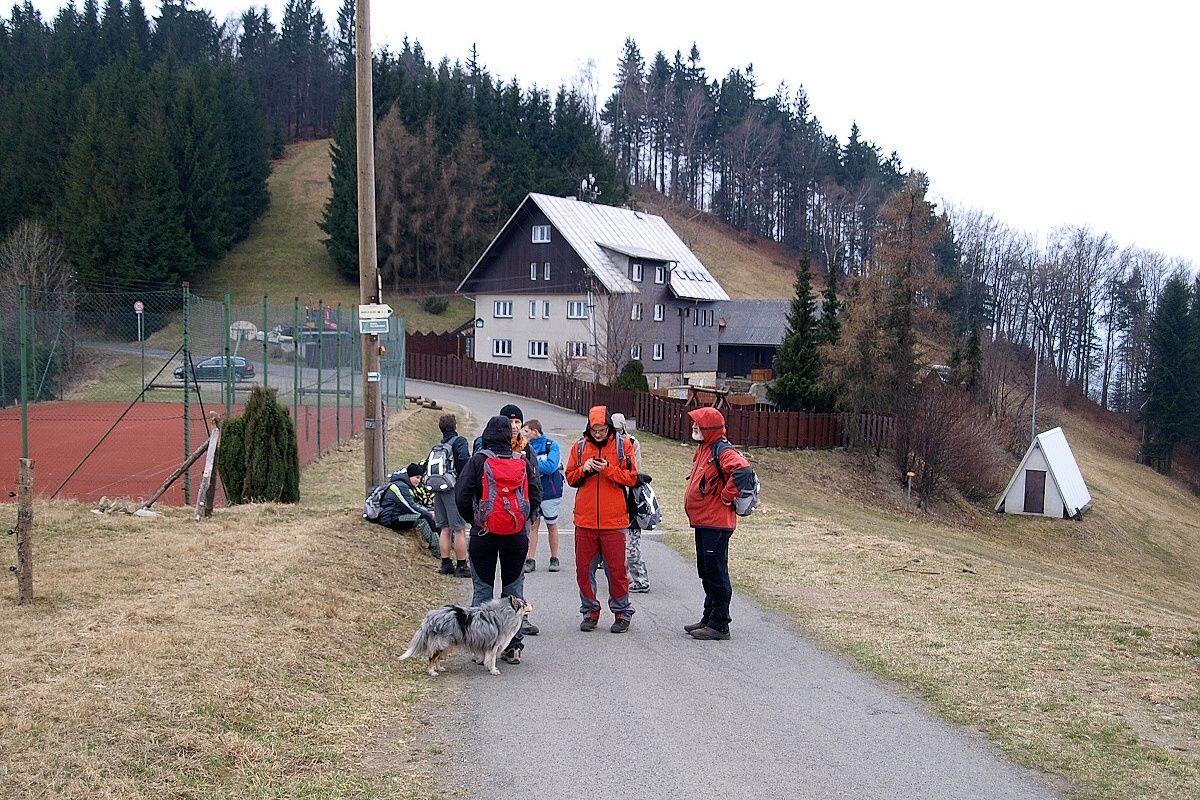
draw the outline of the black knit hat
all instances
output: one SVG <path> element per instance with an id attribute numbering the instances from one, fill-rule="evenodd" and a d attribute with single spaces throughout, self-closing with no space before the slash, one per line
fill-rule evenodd
<path id="1" fill-rule="evenodd" d="M 519 407 L 513 404 L 507 404 L 500 409 L 499 415 L 513 419 L 524 420 L 523 412 Z"/>

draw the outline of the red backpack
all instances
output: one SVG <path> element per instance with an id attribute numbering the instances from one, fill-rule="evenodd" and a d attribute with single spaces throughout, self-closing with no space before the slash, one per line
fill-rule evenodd
<path id="1" fill-rule="evenodd" d="M 498 535 L 513 535 L 527 530 L 530 510 L 526 459 L 519 453 L 498 455 L 489 450 L 484 450 L 486 457 L 483 467 L 480 499 L 476 507 L 474 523 L 487 532 Z"/>

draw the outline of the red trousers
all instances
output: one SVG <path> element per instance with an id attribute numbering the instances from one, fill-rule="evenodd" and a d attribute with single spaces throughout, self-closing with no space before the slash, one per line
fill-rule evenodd
<path id="1" fill-rule="evenodd" d="M 575 550 L 576 576 L 580 594 L 582 615 L 598 618 L 601 608 L 596 592 L 595 564 L 602 558 L 609 586 L 609 608 L 617 618 L 630 618 L 634 612 L 629 596 L 629 581 L 625 563 L 626 529 L 598 529 L 575 526 Z"/>

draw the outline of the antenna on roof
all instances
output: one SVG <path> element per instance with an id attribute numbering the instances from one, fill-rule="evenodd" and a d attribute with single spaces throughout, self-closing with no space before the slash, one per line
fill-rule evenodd
<path id="1" fill-rule="evenodd" d="M 589 173 L 587 177 L 580 182 L 580 190 L 579 199 L 594 202 L 602 194 L 602 190 L 596 187 L 596 180 L 594 174 Z"/>

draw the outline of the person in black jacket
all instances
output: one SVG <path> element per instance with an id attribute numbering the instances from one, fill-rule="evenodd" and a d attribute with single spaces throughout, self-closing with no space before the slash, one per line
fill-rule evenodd
<path id="1" fill-rule="evenodd" d="M 522 459 L 525 468 L 529 507 L 524 529 L 508 535 L 502 535 L 483 529 L 476 512 L 482 498 L 484 467 L 489 451 L 499 457 L 513 455 L 513 425 L 507 416 L 495 416 L 489 419 L 482 436 L 482 447 L 472 456 L 458 476 L 454 491 L 457 508 L 463 519 L 472 521 L 467 553 L 475 576 L 472 604 L 477 606 L 494 596 L 497 561 L 500 569 L 501 596 L 524 597 L 524 563 L 529 541 L 529 521 L 540 507 L 542 492 L 536 466 L 527 458 Z M 524 633 L 519 631 L 505 649 L 501 658 L 511 664 L 520 664 Z"/>
<path id="2" fill-rule="evenodd" d="M 434 554 L 438 551 L 438 540 L 434 530 L 434 516 L 431 510 L 416 497 L 414 487 L 419 483 L 424 471 L 419 464 L 411 463 L 405 471 L 399 471 L 389 476 L 389 485 L 383 493 L 380 503 L 379 523 L 394 530 L 406 530 L 415 528 Z"/>

